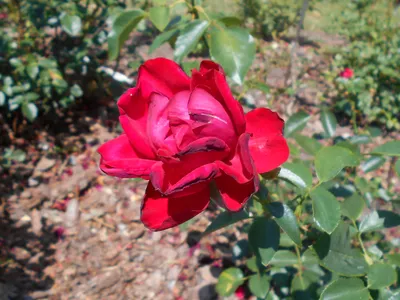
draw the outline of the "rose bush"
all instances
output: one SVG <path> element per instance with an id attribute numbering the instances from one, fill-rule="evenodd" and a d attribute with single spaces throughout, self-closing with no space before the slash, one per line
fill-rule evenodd
<path id="1" fill-rule="evenodd" d="M 149 180 L 141 210 L 141 218 L 144 225 L 153 230 L 163 230 L 181 224 L 203 211 L 209 204 L 211 193 L 218 193 L 216 198 L 221 199 L 220 204 L 230 211 L 239 211 L 252 194 L 258 190 L 259 180 L 258 174 L 268 172 L 278 167 L 288 159 L 289 151 L 283 132 L 284 123 L 277 113 L 265 108 L 259 108 L 245 114 L 239 102 L 234 99 L 227 83 L 224 72 L 219 65 L 211 61 L 202 61 L 199 70 L 193 70 L 191 79 L 174 61 L 161 58 L 146 61 L 140 68 L 136 87 L 130 89 L 119 98 L 120 122 L 125 133 L 102 145 L 98 150 L 101 155 L 100 168 L 109 175 L 125 178 L 138 177 Z"/>

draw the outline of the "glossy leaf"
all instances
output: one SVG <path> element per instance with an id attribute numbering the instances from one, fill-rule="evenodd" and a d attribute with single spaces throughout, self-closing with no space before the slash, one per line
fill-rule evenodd
<path id="1" fill-rule="evenodd" d="M 363 281 L 357 278 L 340 278 L 333 282 L 325 288 L 321 295 L 321 300 L 368 300 L 370 296 L 367 287 L 365 287 Z"/>
<path id="2" fill-rule="evenodd" d="M 384 157 L 380 156 L 372 156 L 369 158 L 360 165 L 361 170 L 365 173 L 367 173 L 375 170 L 382 166 L 385 162 L 386 160 Z"/>
<path id="3" fill-rule="evenodd" d="M 175 44 L 174 59 L 180 63 L 184 57 L 192 51 L 195 47 L 209 25 L 209 22 L 205 20 L 195 20 L 188 23 L 180 32 Z"/>
<path id="4" fill-rule="evenodd" d="M 36 78 L 39 73 L 39 69 L 38 64 L 34 63 L 29 64 L 26 68 L 26 71 L 28 75 L 31 79 L 36 79 Z"/>
<path id="5" fill-rule="evenodd" d="M 0 92 L 0 107 L 4 105 L 6 102 L 6 98 L 5 94 L 1 91 Z"/>
<path id="6" fill-rule="evenodd" d="M 400 177 L 400 158 L 395 164 L 395 170 L 398 176 Z"/>
<path id="7" fill-rule="evenodd" d="M 292 136 L 295 132 L 300 131 L 305 128 L 305 127 L 307 123 L 311 117 L 310 115 L 303 111 L 300 111 L 296 113 L 289 117 L 285 124 L 285 136 L 288 137 Z"/>
<path id="8" fill-rule="evenodd" d="M 158 30 L 162 31 L 165 29 L 169 22 L 170 14 L 170 10 L 168 6 L 154 6 L 156 7 L 151 7 L 149 10 L 149 18 L 150 20 Z"/>
<path id="9" fill-rule="evenodd" d="M 358 157 L 349 150 L 345 148 L 337 146 L 331 146 L 320 149 L 317 154 L 315 160 L 315 166 L 317 175 L 320 181 L 323 182 L 333 179 L 343 168 L 353 166 L 357 166 L 359 163 Z"/>
<path id="10" fill-rule="evenodd" d="M 324 188 L 320 186 L 310 192 L 310 195 L 312 200 L 313 212 L 313 216 L 315 221 L 319 228 L 330 234 L 333 232 L 339 223 L 341 218 L 341 212 L 340 205 L 334 195 Z"/>
<path id="11" fill-rule="evenodd" d="M 266 206 L 273 216 L 276 223 L 280 226 L 282 230 L 288 234 L 288 235 L 296 244 L 301 245 L 301 241 L 300 232 L 296 217 L 291 209 L 286 205 L 280 202 L 273 202 Z"/>
<path id="12" fill-rule="evenodd" d="M 218 26 L 219 27 L 212 27 L 210 34 L 209 44 L 211 57 L 223 67 L 227 75 L 237 84 L 242 84 L 245 76 L 253 62 L 256 50 L 254 38 L 250 34 L 247 29 L 242 28 Z"/>
<path id="13" fill-rule="evenodd" d="M 153 41 L 149 48 L 149 54 L 150 54 L 159 47 L 163 44 L 167 42 L 177 35 L 179 33 L 179 29 L 172 29 L 168 31 L 166 31 L 158 35 Z"/>
<path id="14" fill-rule="evenodd" d="M 378 211 L 373 211 L 373 212 L 365 216 L 361 221 L 359 227 L 359 231 L 361 232 L 365 232 L 370 231 L 383 229 L 384 227 L 384 218 L 380 218 L 377 212 Z"/>
<path id="15" fill-rule="evenodd" d="M 335 134 L 336 129 L 337 125 L 337 121 L 335 115 L 330 111 L 326 109 L 322 109 L 321 112 L 320 116 L 320 120 L 323 126 L 325 133 L 327 137 L 333 137 Z"/>
<path id="16" fill-rule="evenodd" d="M 294 137 L 297 143 L 302 147 L 305 152 L 311 155 L 315 155 L 322 147 L 321 143 L 319 143 L 316 139 L 305 136 L 299 134 L 295 134 Z"/>
<path id="17" fill-rule="evenodd" d="M 122 47 L 124 43 L 128 38 L 130 33 L 137 25 L 141 21 L 145 14 L 142 10 L 138 9 L 133 10 L 127 10 L 123 12 L 115 19 L 113 23 L 112 28 L 108 36 L 108 51 L 109 59 L 113 60 L 117 58 Z"/>
<path id="18" fill-rule="evenodd" d="M 255 274 L 255 275 L 250 276 L 248 284 L 249 288 L 253 295 L 262 299 L 263 299 L 267 296 L 270 286 L 269 282 L 269 278 L 265 275 Z"/>
<path id="19" fill-rule="evenodd" d="M 236 212 L 225 211 L 220 213 L 211 223 L 206 229 L 203 234 L 204 235 L 208 234 L 228 226 L 240 221 L 247 219 L 249 216 L 243 209 L 242 211 Z"/>
<path id="20" fill-rule="evenodd" d="M 238 268 L 228 268 L 221 273 L 218 279 L 218 283 L 216 285 L 216 290 L 220 296 L 228 296 L 232 295 L 235 291 L 243 282 L 244 281 L 243 276 L 243 272 Z"/>
<path id="21" fill-rule="evenodd" d="M 81 97 L 83 94 L 83 92 L 80 86 L 76 84 L 74 84 L 71 88 L 70 90 L 71 94 L 75 97 Z"/>
<path id="22" fill-rule="evenodd" d="M 349 218 L 354 221 L 358 219 L 362 212 L 365 206 L 365 202 L 363 198 L 357 193 L 354 193 L 353 195 L 345 199 L 341 204 L 341 210 L 343 215 Z"/>
<path id="23" fill-rule="evenodd" d="M 73 36 L 78 36 L 81 34 L 82 26 L 82 22 L 80 17 L 75 15 L 62 14 L 60 17 L 60 22 L 63 29 L 68 35 Z"/>
<path id="24" fill-rule="evenodd" d="M 345 223 L 340 223 L 332 234 L 331 236 L 324 234 L 319 238 L 313 247 L 320 261 L 321 265 L 331 271 L 343 276 L 363 276 L 368 270 L 368 265 L 363 255 L 359 249 L 351 249 L 351 240 L 350 236 L 349 225 Z"/>
<path id="25" fill-rule="evenodd" d="M 268 265 L 271 260 L 278 249 L 279 245 L 279 237 L 280 233 L 279 228 L 274 221 L 263 217 L 254 220 L 249 230 L 248 236 L 250 245 L 254 253 L 263 265 Z"/>
<path id="26" fill-rule="evenodd" d="M 310 170 L 302 163 L 286 163 L 283 168 L 282 166 L 281 168 L 278 177 L 287 180 L 299 188 L 303 190 L 307 189 L 307 188 L 311 187 L 312 183 L 312 175 Z"/>
<path id="27" fill-rule="evenodd" d="M 373 263 L 375 264 L 371 265 L 367 274 L 368 282 L 368 288 L 373 289 L 378 289 L 387 287 L 395 283 L 397 279 L 397 275 L 395 270 L 391 265 L 382 263 Z"/>
<path id="28" fill-rule="evenodd" d="M 297 255 L 292 252 L 288 250 L 280 250 L 276 252 L 273 258 L 270 263 L 272 265 L 279 267 L 283 267 L 296 265 L 298 262 Z"/>
<path id="29" fill-rule="evenodd" d="M 25 117 L 31 122 L 35 120 L 38 115 L 38 109 L 36 105 L 34 103 L 30 102 L 24 102 L 22 105 L 22 112 Z"/>
<path id="30" fill-rule="evenodd" d="M 400 140 L 396 140 L 394 141 L 390 141 L 386 143 L 375 148 L 372 152 L 373 154 L 377 154 L 391 156 L 400 156 Z"/>

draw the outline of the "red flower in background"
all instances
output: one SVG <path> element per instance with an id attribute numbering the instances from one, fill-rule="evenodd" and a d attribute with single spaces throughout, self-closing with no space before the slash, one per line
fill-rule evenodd
<path id="1" fill-rule="evenodd" d="M 342 72 L 340 72 L 339 76 L 343 78 L 349 79 L 353 77 L 354 76 L 354 72 L 353 69 L 349 68 L 345 68 Z"/>
<path id="2" fill-rule="evenodd" d="M 191 79 L 174 61 L 161 58 L 146 61 L 139 69 L 138 81 L 136 87 L 130 89 L 119 98 L 120 122 L 125 133 L 101 146 L 98 151 L 101 155 L 100 168 L 107 174 L 123 178 L 139 177 L 150 180 L 148 184 L 141 208 L 141 221 L 151 230 L 163 230 L 180 224 L 190 219 L 206 209 L 210 200 L 210 182 L 218 189 L 224 206 L 229 210 L 236 211 L 240 210 L 252 194 L 258 190 L 259 181 L 258 174 L 273 170 L 286 161 L 289 154 L 288 146 L 282 134 L 284 123 L 277 113 L 265 108 L 258 108 L 245 115 L 239 102 L 233 98 L 222 69 L 219 65 L 211 61 L 203 61 L 200 66 L 200 70 L 193 70 Z"/>

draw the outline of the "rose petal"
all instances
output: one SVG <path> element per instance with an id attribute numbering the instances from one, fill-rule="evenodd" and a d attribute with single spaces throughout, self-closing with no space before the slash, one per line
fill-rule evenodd
<path id="1" fill-rule="evenodd" d="M 139 69 L 138 80 L 138 84 L 142 90 L 144 98 L 148 98 L 154 92 L 160 93 L 170 98 L 175 94 L 181 91 L 188 90 L 190 89 L 190 79 L 184 71 L 180 67 L 180 66 L 171 60 L 163 58 L 154 58 L 146 61 Z"/>
<path id="2" fill-rule="evenodd" d="M 191 89 L 193 90 L 197 87 L 204 89 L 220 102 L 228 113 L 235 129 L 237 136 L 241 135 L 245 130 L 246 127 L 243 109 L 239 102 L 234 99 L 221 67 L 217 64 L 209 61 L 203 61 L 200 66 L 200 71 L 193 70 L 192 74 Z"/>
<path id="3" fill-rule="evenodd" d="M 232 211 L 237 211 L 241 209 L 254 192 L 258 190 L 259 181 L 253 161 L 251 157 L 248 144 L 249 144 L 250 134 L 244 133 L 239 138 L 236 150 L 236 154 L 228 164 L 223 162 L 216 162 L 221 170 L 221 176 L 215 179 L 218 188 L 226 208 Z"/>
<path id="4" fill-rule="evenodd" d="M 178 149 L 181 149 L 196 139 L 196 138 L 192 130 L 191 125 L 193 122 L 190 118 L 188 110 L 188 104 L 190 96 L 190 91 L 184 91 L 174 95 L 169 104 L 168 109 L 168 117 L 170 124 L 171 132 L 173 133 Z"/>
<path id="5" fill-rule="evenodd" d="M 176 145 L 174 139 L 171 137 L 167 139 L 168 134 L 170 131 L 168 116 L 168 111 L 169 99 L 161 94 L 153 93 L 150 98 L 150 102 L 149 106 L 147 126 L 147 134 L 154 152 L 161 148 L 164 148 L 168 150 L 172 153 L 176 153 Z"/>
<path id="6" fill-rule="evenodd" d="M 276 168 L 282 164 L 288 159 L 289 153 L 289 149 L 283 134 L 284 121 L 280 118 L 278 114 L 266 108 L 258 108 L 246 114 L 246 121 L 247 127 L 245 131 L 252 134 L 249 144 L 251 154 L 255 163 L 258 173 L 263 173 L 268 172 Z"/>
<path id="7" fill-rule="evenodd" d="M 126 135 L 124 134 L 103 144 L 98 150 L 101 156 L 100 169 L 107 174 L 113 176 L 124 178 L 131 178 L 140 177 L 148 180 L 151 168 L 157 161 L 138 158 L 134 151 Z"/>
<path id="8" fill-rule="evenodd" d="M 152 230 L 157 231 L 163 230 L 182 224 L 205 210 L 209 203 L 210 195 L 208 186 L 206 186 L 200 191 L 196 190 L 183 197 L 165 197 L 155 190 L 150 182 L 147 187 L 145 197 L 142 204 L 141 211 L 141 220 L 146 227 Z"/>
<path id="9" fill-rule="evenodd" d="M 224 141 L 228 146 L 233 147 L 236 143 L 237 137 L 231 120 L 229 115 L 221 103 L 204 90 L 200 88 L 197 88 L 192 91 L 188 104 L 188 108 L 190 117 L 193 122 L 192 127 L 193 132 L 199 137 L 216 137 Z"/>
<path id="10" fill-rule="evenodd" d="M 206 184 L 212 179 L 216 177 L 219 173 L 218 167 L 215 163 L 211 163 L 200 165 L 199 161 L 186 161 L 184 162 L 179 162 L 175 164 L 170 164 L 159 162 L 153 165 L 150 175 L 150 179 L 155 189 L 165 195 L 170 195 L 180 193 L 179 195 L 186 195 L 189 188 L 193 188 L 202 189 L 204 184 Z"/>

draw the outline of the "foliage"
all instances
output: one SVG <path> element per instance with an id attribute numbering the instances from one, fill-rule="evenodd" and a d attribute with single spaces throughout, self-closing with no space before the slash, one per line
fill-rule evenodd
<path id="1" fill-rule="evenodd" d="M 104 61 L 106 52 L 101 47 L 106 38 L 106 21 L 112 11 L 118 8 L 118 1 L 111 0 L 95 1 L 62 1 L 58 0 L 48 1 L 34 1 L 8 1 L 2 22 L 8 23 L 0 35 L 0 54 L 2 58 L 0 62 L 0 108 L 6 119 L 15 119 L 20 113 L 28 120 L 32 122 L 42 113 L 48 113 L 71 105 L 84 96 L 88 97 L 96 89 L 101 90 L 102 78 L 96 70 Z"/>
<path id="2" fill-rule="evenodd" d="M 387 299 L 396 297 L 398 281 L 397 275 L 400 265 L 392 259 L 399 256 L 392 251 L 397 244 L 397 240 L 384 239 L 385 229 L 400 226 L 400 216 L 394 212 L 398 197 L 393 186 L 385 186 L 381 179 L 377 178 L 367 181 L 363 175 L 371 170 L 363 166 L 373 158 L 385 159 L 400 156 L 400 141 L 391 141 L 367 151 L 363 150 L 367 145 L 374 143 L 374 138 L 368 131 L 346 138 L 336 135 L 337 121 L 333 114 L 325 108 L 321 108 L 320 119 L 325 130 L 310 137 L 304 136 L 310 116 L 302 110 L 288 119 L 285 134 L 290 140 L 292 162 L 284 164 L 277 173 L 263 175 L 261 191 L 256 194 L 247 208 L 248 217 L 244 218 L 224 212 L 206 229 L 213 231 L 222 228 L 222 224 L 231 225 L 233 221 L 249 223 L 248 218 L 252 218 L 248 226 L 237 226 L 248 235 L 248 240 L 241 240 L 239 249 L 234 250 L 237 266 L 222 273 L 216 289 L 222 295 L 226 296 L 233 293 L 233 288 L 241 284 L 247 285 L 250 292 L 260 299 Z M 376 201 L 384 201 L 383 207 L 377 209 Z M 309 143 L 298 142 L 300 137 L 308 138 Z M 310 151 L 310 144 L 319 144 Z M 245 252 L 240 255 L 240 248 Z M 232 277 L 228 274 L 239 274 Z"/>
<path id="3" fill-rule="evenodd" d="M 363 124 L 376 122 L 384 125 L 389 129 L 400 129 L 400 75 L 399 70 L 400 54 L 398 50 L 400 46 L 400 36 L 399 32 L 400 24 L 394 13 L 392 1 L 379 1 L 360 0 L 349 2 L 347 8 L 337 20 L 343 24 L 339 33 L 348 37 L 350 44 L 337 54 L 334 61 L 334 68 L 337 73 L 345 67 L 352 68 L 355 73 L 354 77 L 348 80 L 339 77 L 334 82 L 338 95 L 336 103 L 336 107 L 348 115 L 361 120 Z M 381 10 L 380 17 L 376 17 L 379 10 Z M 388 2 L 388 8 L 382 7 Z"/>

